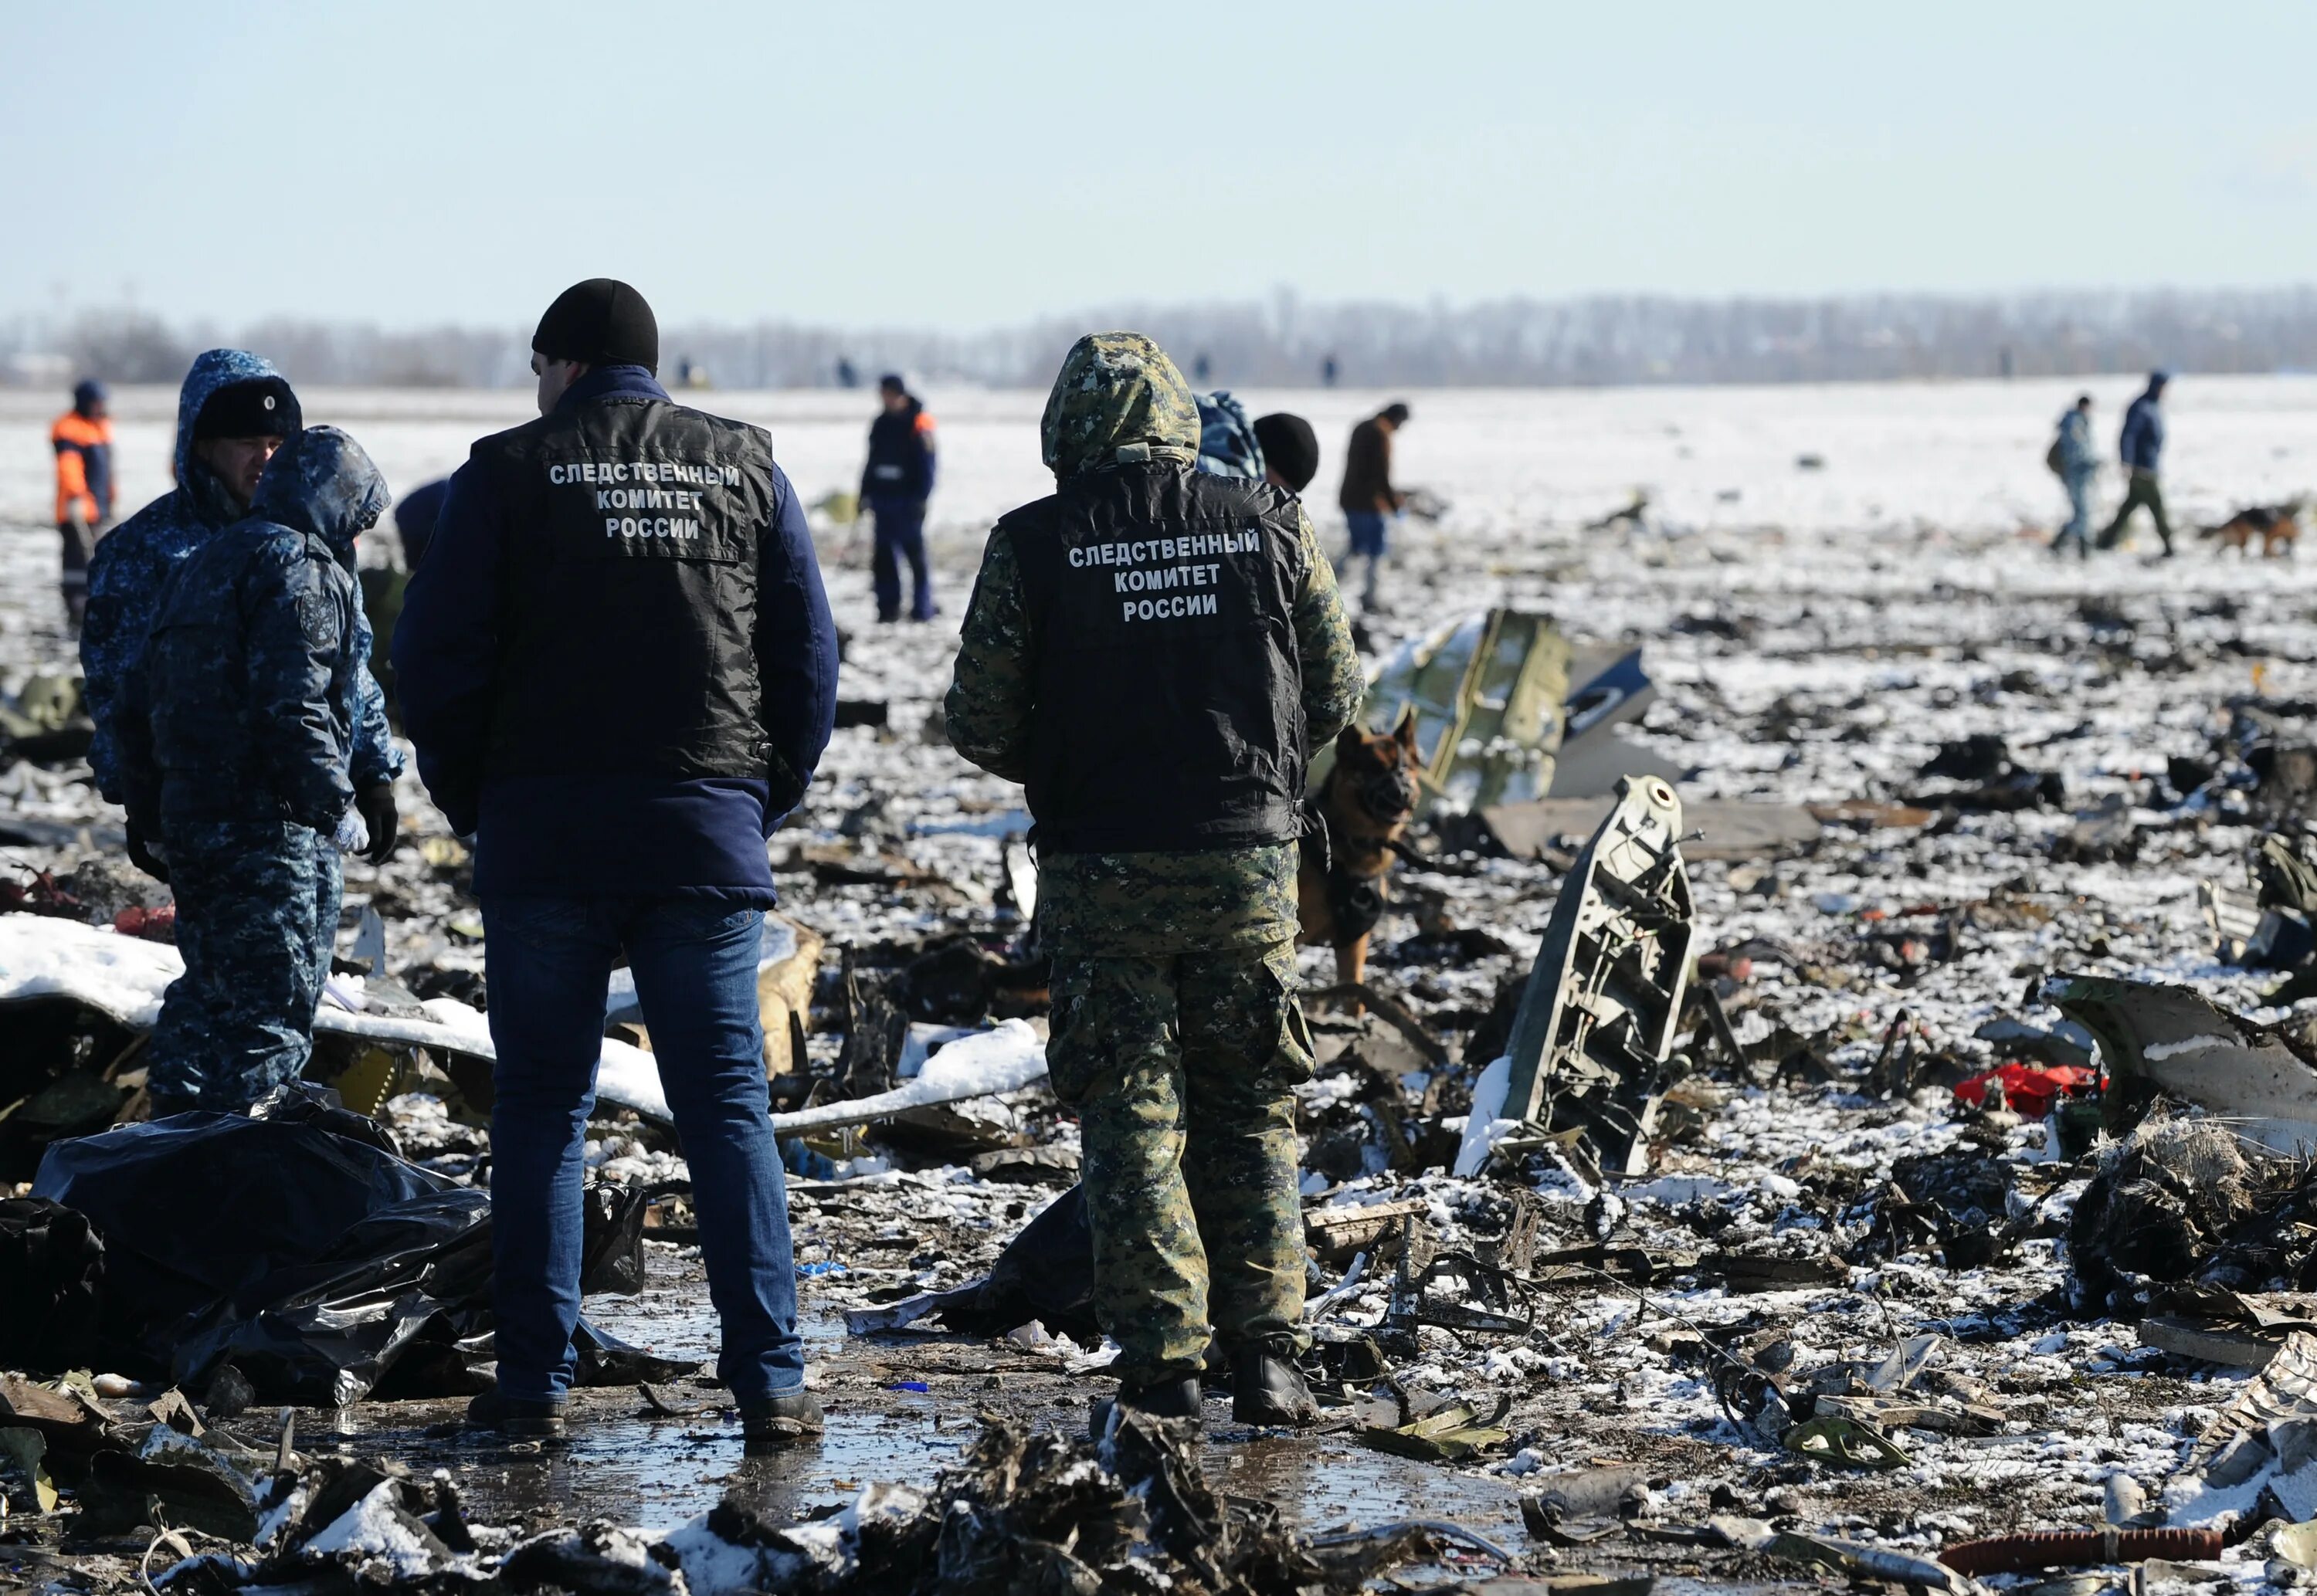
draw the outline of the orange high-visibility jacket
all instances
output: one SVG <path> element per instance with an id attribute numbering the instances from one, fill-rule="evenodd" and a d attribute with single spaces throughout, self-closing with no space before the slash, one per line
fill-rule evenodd
<path id="1" fill-rule="evenodd" d="M 60 525 L 70 519 L 76 502 L 85 521 L 93 526 L 111 517 L 113 499 L 112 449 L 113 434 L 110 418 L 89 419 L 74 410 L 58 418 L 51 427 L 51 440 L 57 460 L 56 519 Z"/>

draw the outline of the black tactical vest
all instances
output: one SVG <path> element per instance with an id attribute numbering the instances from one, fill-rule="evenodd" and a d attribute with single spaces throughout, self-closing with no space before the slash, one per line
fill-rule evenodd
<path id="1" fill-rule="evenodd" d="M 761 430 L 657 399 L 614 397 L 585 404 L 479 442 L 473 450 L 508 527 L 497 670 L 487 770 L 491 776 L 628 772 L 687 779 L 719 775 L 766 779 L 771 754 L 760 715 L 762 686 L 755 649 L 760 545 L 769 534 L 776 504 L 771 441 Z"/>
<path id="2" fill-rule="evenodd" d="M 1283 843 L 1298 836 L 1307 754 L 1292 606 L 1305 573 L 1296 500 L 1265 483 L 1198 473 L 1187 466 L 1156 460 L 1086 473 L 1001 522 L 1017 553 L 1035 661 L 1029 804 L 1042 852 L 1176 851 Z"/>

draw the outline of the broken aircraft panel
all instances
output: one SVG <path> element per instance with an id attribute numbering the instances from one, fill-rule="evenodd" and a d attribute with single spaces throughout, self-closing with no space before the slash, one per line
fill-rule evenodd
<path id="1" fill-rule="evenodd" d="M 1601 824 L 1562 885 L 1512 1029 L 1504 1117 L 1586 1132 L 1604 1172 L 1639 1173 L 1645 1166 L 1664 1065 L 1679 1022 L 1695 932 L 1692 896 L 1679 847 L 1683 813 L 1680 799 L 1668 782 L 1647 777 L 1621 783 L 1620 801 Z"/>

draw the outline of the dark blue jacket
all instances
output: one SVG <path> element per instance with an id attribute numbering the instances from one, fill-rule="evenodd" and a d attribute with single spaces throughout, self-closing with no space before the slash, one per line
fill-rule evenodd
<path id="1" fill-rule="evenodd" d="M 394 505 L 394 518 L 397 533 L 401 543 L 406 571 L 416 569 L 424 557 L 449 489 L 448 478 L 440 478 L 425 484 L 401 495 Z"/>
<path id="2" fill-rule="evenodd" d="M 265 468 L 247 516 L 210 538 L 179 565 L 162 596 L 148 643 L 118 717 L 130 818 L 166 840 L 174 826 L 220 822 L 292 822 L 326 833 L 335 828 L 355 795 L 350 763 L 363 663 L 359 588 L 353 569 L 353 539 L 375 522 L 389 501 L 387 484 L 357 443 L 338 429 L 317 426 L 291 440 Z"/>
<path id="3" fill-rule="evenodd" d="M 90 562 L 88 606 L 80 640 L 86 702 L 96 729 L 88 757 L 101 792 L 111 801 L 124 801 L 115 711 L 140 659 L 163 592 L 174 570 L 199 548 L 246 513 L 221 483 L 192 456 L 194 425 L 202 407 L 218 390 L 245 381 L 281 376 L 268 361 L 243 351 L 218 348 L 195 358 L 181 388 L 174 460 L 174 487 L 100 539 Z M 402 756 L 392 742 L 381 691 L 368 670 L 369 622 L 363 618 L 353 773 L 357 787 L 391 780 L 402 770 Z M 300 422 L 293 414 L 283 424 L 294 434 Z"/>
<path id="4" fill-rule="evenodd" d="M 866 504 L 879 501 L 922 504 L 928 499 L 934 485 L 935 464 L 932 419 L 924 414 L 920 402 L 912 396 L 899 412 L 881 412 L 872 424 L 868 456 L 862 480 L 859 498 Z"/>
<path id="5" fill-rule="evenodd" d="M 606 769 L 588 777 L 482 775 L 498 649 L 500 574 L 528 548 L 524 530 L 510 524 L 472 463 L 454 473 L 425 557 L 412 575 L 391 647 L 405 728 L 416 746 L 420 773 L 456 831 L 478 835 L 475 888 L 483 896 L 701 896 L 767 907 L 775 901 L 765 843 L 782 816 L 771 811 L 769 780 L 738 778 L 674 779 Z M 767 737 L 792 771 L 809 781 L 832 733 L 837 676 L 837 643 L 803 508 L 785 474 L 774 468 L 778 511 L 761 544 L 756 649 Z M 646 369 L 613 365 L 588 372 L 559 403 L 571 407 L 617 396 L 669 399 Z"/>
<path id="6" fill-rule="evenodd" d="M 2119 452 L 2123 464 L 2128 468 L 2157 472 L 2165 437 L 2165 426 L 2159 393 L 2152 388 L 2132 402 L 2124 419 L 2119 440 Z"/>

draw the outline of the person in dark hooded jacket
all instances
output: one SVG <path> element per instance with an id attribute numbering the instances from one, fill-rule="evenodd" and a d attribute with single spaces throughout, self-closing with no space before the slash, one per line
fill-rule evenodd
<path id="1" fill-rule="evenodd" d="M 100 790 L 112 802 L 125 802 L 117 726 L 117 708 L 139 661 L 169 576 L 196 550 L 247 513 L 259 474 L 273 452 L 303 425 L 299 403 L 288 382 L 268 361 L 242 350 L 213 349 L 195 358 L 182 386 L 173 464 L 175 486 L 99 539 L 89 564 L 87 607 L 80 640 L 86 703 L 96 729 L 88 757 Z M 369 832 L 385 848 L 395 833 L 393 783 L 404 765 L 387 723 L 382 692 L 364 665 L 360 682 L 352 776 Z M 132 827 L 128 844 L 132 860 L 149 869 L 148 838 Z M 363 621 L 362 655 L 369 652 L 368 621 Z"/>
<path id="2" fill-rule="evenodd" d="M 298 433 L 264 468 L 247 516 L 208 538 L 182 562 L 162 597 L 141 661 L 119 707 L 116 731 L 130 822 L 157 844 L 154 862 L 174 889 L 184 975 L 168 988 L 148 1050 L 148 1087 L 156 1117 L 190 1110 L 239 1110 L 301 1072 L 311 1052 L 311 1028 L 336 932 L 341 888 L 338 849 L 366 844 L 352 772 L 366 678 L 359 590 L 351 564 L 355 537 L 376 522 L 389 499 L 383 478 L 354 440 L 333 427 Z"/>
<path id="3" fill-rule="evenodd" d="M 900 562 L 906 559 L 913 575 L 909 618 L 923 622 L 937 614 L 924 535 L 924 522 L 935 473 L 935 422 L 898 373 L 888 373 L 880 381 L 881 410 L 872 427 L 860 491 L 860 506 L 873 518 L 872 582 L 880 622 L 896 622 L 901 616 Z"/>

